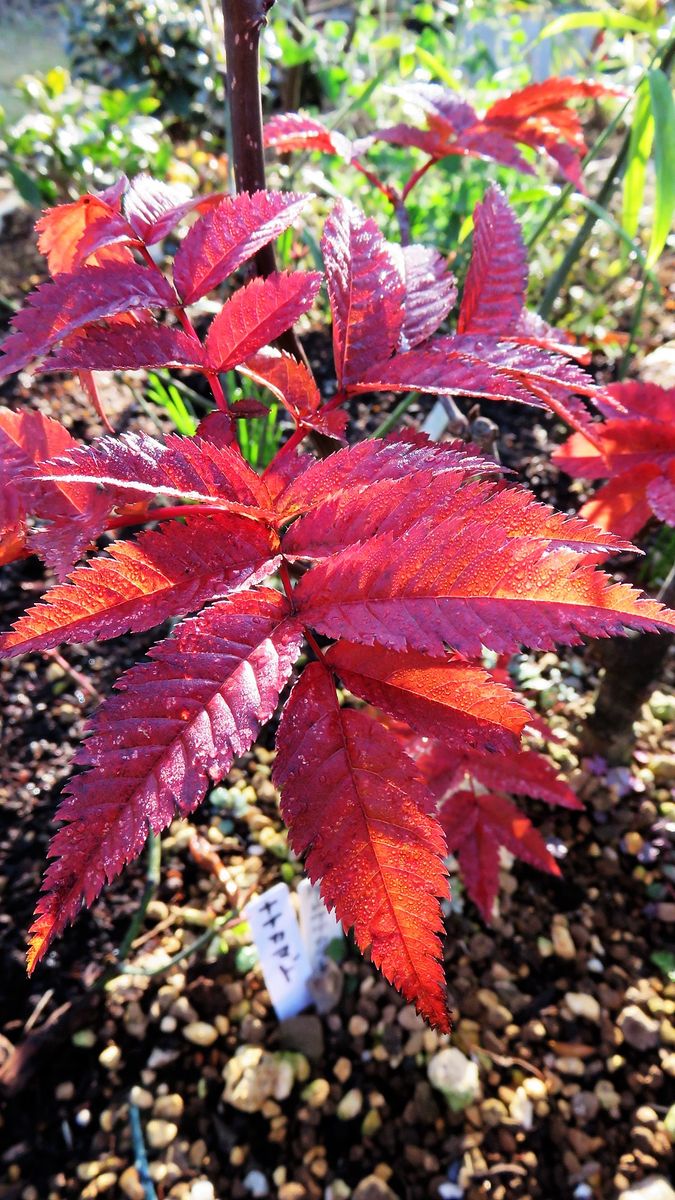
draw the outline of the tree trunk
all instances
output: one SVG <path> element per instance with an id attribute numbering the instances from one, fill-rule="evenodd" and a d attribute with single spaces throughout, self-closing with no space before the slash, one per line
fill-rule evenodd
<path id="1" fill-rule="evenodd" d="M 635 634 L 623 639 L 612 640 L 602 647 L 604 670 L 593 712 L 588 721 L 584 739 L 584 752 L 599 753 L 610 762 L 619 763 L 630 758 L 634 740 L 633 725 L 651 688 L 659 680 L 674 639 L 672 634 Z M 657 598 L 670 607 L 675 606 L 675 568 L 673 566 Z"/>

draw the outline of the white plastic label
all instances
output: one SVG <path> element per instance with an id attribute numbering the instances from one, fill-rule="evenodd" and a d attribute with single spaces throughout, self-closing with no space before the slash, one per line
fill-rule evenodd
<path id="1" fill-rule="evenodd" d="M 250 924 L 253 939 L 259 953 L 262 971 L 277 1017 L 282 1020 L 296 1015 L 312 1003 L 307 984 L 313 970 L 304 947 L 297 919 L 291 902 L 289 889 L 285 883 L 281 882 L 248 903 L 243 914 Z"/>
<path id="2" fill-rule="evenodd" d="M 319 971 L 325 962 L 326 950 L 331 941 L 341 936 L 342 932 L 341 925 L 333 913 L 327 909 L 321 897 L 319 886 L 311 883 L 306 877 L 298 885 L 298 894 L 300 905 L 300 928 L 305 948 L 313 971 Z"/>

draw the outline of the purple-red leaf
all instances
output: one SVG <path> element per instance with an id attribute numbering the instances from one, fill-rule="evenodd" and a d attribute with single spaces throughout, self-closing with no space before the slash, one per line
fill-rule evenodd
<path id="1" fill-rule="evenodd" d="M 93 485 L 60 483 L 47 478 L 46 459 L 77 448 L 77 444 L 63 426 L 37 412 L 14 413 L 8 409 L 0 409 L 0 561 L 7 562 L 32 549 L 63 579 L 86 547 L 105 527 L 112 503 Z M 48 528 L 28 534 L 26 525 L 28 515 L 49 521 Z"/>
<path id="2" fill-rule="evenodd" d="M 506 490 L 498 497 L 488 522 L 480 504 L 464 504 L 464 490 L 477 499 L 476 484 L 457 489 L 457 512 L 439 523 L 421 519 L 406 532 L 392 531 L 318 562 L 301 580 L 293 595 L 303 619 L 323 634 L 398 649 L 409 648 L 440 656 L 448 644 L 464 655 L 479 656 L 482 645 L 499 652 L 516 650 L 522 643 L 540 649 L 580 642 L 582 634 L 593 637 L 610 636 L 628 627 L 642 630 L 675 629 L 675 614 L 624 584 L 614 584 L 593 566 L 598 554 L 585 555 L 565 548 L 550 549 L 552 536 L 539 536 L 537 525 L 545 528 L 551 510 L 545 509 L 523 528 L 523 505 Z"/>
<path id="3" fill-rule="evenodd" d="M 485 920 L 489 922 L 498 889 L 499 847 L 503 845 L 516 857 L 536 868 L 556 876 L 560 876 L 560 868 L 531 822 L 509 799 L 497 793 L 487 794 L 466 790 L 453 793 L 439 809 L 439 820 L 446 835 L 449 850 L 457 855 L 467 891 L 479 908 Z"/>
<path id="4" fill-rule="evenodd" d="M 43 372 L 59 370 L 71 371 L 88 370 L 135 370 L 143 368 L 182 367 L 205 368 L 207 360 L 206 353 L 199 340 L 188 335 L 176 327 L 156 324 L 144 324 L 136 326 L 111 326 L 107 328 L 93 326 L 68 338 L 41 366 Z"/>
<path id="5" fill-rule="evenodd" d="M 133 179 L 123 197 L 123 210 L 129 225 L 140 241 L 147 245 L 151 245 L 162 240 L 186 216 L 194 211 L 207 211 L 220 202 L 223 194 L 217 193 L 204 197 L 193 197 L 186 185 L 170 184 L 156 180 L 146 174 L 140 174 Z"/>
<path id="6" fill-rule="evenodd" d="M 125 865 L 140 853 L 149 830 L 159 834 L 176 815 L 185 816 L 199 805 L 208 787 L 226 774 L 235 758 L 250 747 L 263 724 L 271 717 L 301 645 L 302 633 L 293 621 L 286 600 L 273 591 L 264 590 L 223 601 L 179 626 L 174 635 L 148 651 L 151 661 L 130 669 L 117 683 L 117 693 L 105 703 L 91 723 L 90 734 L 75 761 L 86 769 L 69 784 L 57 815 L 64 823 L 49 846 L 51 859 L 31 933 L 28 966 L 31 972 L 52 941 Z"/>
<path id="7" fill-rule="evenodd" d="M 114 495 L 120 494 L 129 500 L 163 496 L 215 505 L 223 510 L 269 516 L 270 500 L 266 485 L 237 450 L 210 438 L 191 438 L 169 435 L 163 444 L 144 434 L 126 433 L 117 438 L 99 438 L 90 446 L 77 447 L 45 465 L 44 472 L 52 479 L 66 482 L 102 484 Z M 154 514 L 161 518 L 161 508 Z"/>
<path id="8" fill-rule="evenodd" d="M 356 383 L 365 376 L 374 362 L 386 360 L 396 347 L 403 326 L 405 287 L 397 249 L 386 242 L 373 219 L 368 219 L 351 203 L 339 199 L 325 224 L 322 245 L 333 323 L 333 346 L 338 384 L 342 388 Z"/>
<path id="9" fill-rule="evenodd" d="M 448 269 L 444 259 L 435 249 L 419 245 L 411 245 L 402 248 L 405 280 L 404 318 L 398 344 L 400 349 L 407 350 L 426 340 L 436 331 L 454 305 L 458 293 L 454 276 Z"/>
<path id="10" fill-rule="evenodd" d="M 264 246 L 277 237 L 292 224 L 312 196 L 270 191 L 259 191 L 253 194 L 241 193 L 233 197 L 225 197 L 193 226 L 182 242 L 175 256 L 173 272 L 175 285 L 184 303 L 191 304 L 214 288 Z"/>
<path id="11" fill-rule="evenodd" d="M 474 229 L 472 253 L 460 309 L 457 328 L 458 333 L 484 334 L 492 338 L 498 334 L 507 334 L 515 331 L 524 303 L 528 275 L 526 254 L 519 224 L 499 187 L 491 184 L 482 203 L 476 205 L 474 212 Z"/>
<path id="12" fill-rule="evenodd" d="M 412 761 L 400 749 L 394 735 L 366 713 L 340 708 L 331 676 L 320 662 L 308 666 L 292 693 L 279 725 L 274 777 L 282 793 L 282 810 L 295 854 L 306 854 L 306 868 L 311 881 L 321 880 L 322 897 L 364 950 L 370 946 L 372 961 L 432 1025 L 445 1032 L 449 1028 L 446 993 L 438 933 L 443 927 L 438 897 L 447 895 L 447 882 L 443 867 L 444 843 L 437 820 L 430 811 L 430 798 Z"/>
<path id="13" fill-rule="evenodd" d="M 12 319 L 13 331 L 3 344 L 3 356 L 0 360 L 0 379 L 21 369 L 32 360 L 43 356 L 51 346 L 89 323 L 132 310 L 171 307 L 176 303 L 175 293 L 167 280 L 159 273 L 134 263 L 124 264 L 113 263 L 103 267 L 85 266 L 68 275 L 59 276 L 56 281 L 43 284 L 28 296 L 25 307 Z"/>
<path id="14" fill-rule="evenodd" d="M 319 121 L 300 113 L 276 114 L 264 127 L 264 143 L 266 147 L 274 148 L 281 154 L 297 150 L 318 151 L 335 155 L 349 162 L 352 156 L 352 150 L 350 140 L 337 131 L 330 130 Z"/>

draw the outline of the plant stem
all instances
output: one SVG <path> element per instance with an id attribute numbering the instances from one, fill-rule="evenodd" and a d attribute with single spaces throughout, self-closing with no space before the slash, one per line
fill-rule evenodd
<path id="1" fill-rule="evenodd" d="M 617 373 L 618 380 L 625 380 L 635 348 L 635 342 L 640 325 L 645 302 L 648 283 L 644 270 L 641 270 L 639 280 L 639 295 L 633 311 L 628 341 L 620 362 Z"/>
<path id="2" fill-rule="evenodd" d="M 400 419 L 408 409 L 417 395 L 414 391 L 407 394 L 383 420 L 372 433 L 368 435 L 371 438 L 383 437 L 394 429 Z"/>
<path id="3" fill-rule="evenodd" d="M 130 923 L 126 933 L 119 947 L 117 958 L 119 964 L 123 963 L 127 957 L 141 929 L 149 904 L 155 895 L 161 879 L 161 836 L 150 831 L 148 835 L 147 849 L 146 884 L 139 906 Z"/>
<path id="4" fill-rule="evenodd" d="M 266 188 L 259 62 L 260 34 L 275 0 L 222 0 L 226 62 L 226 78 L 227 100 L 230 115 L 232 159 L 236 192 L 254 192 Z M 277 270 L 273 245 L 269 244 L 258 251 L 254 258 L 257 274 L 264 277 Z M 278 339 L 278 344 L 307 365 L 306 356 L 292 328 Z"/>

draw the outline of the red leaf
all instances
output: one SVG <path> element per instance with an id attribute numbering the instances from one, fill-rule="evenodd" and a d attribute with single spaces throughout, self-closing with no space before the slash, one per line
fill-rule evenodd
<path id="1" fill-rule="evenodd" d="M 131 182 L 123 198 L 124 213 L 130 226 L 140 241 L 149 246 L 160 241 L 186 216 L 196 210 L 202 212 L 211 209 L 220 202 L 223 194 L 217 193 L 204 197 L 193 197 L 186 186 L 178 184 L 168 184 L 154 179 L 146 174 L 139 174 Z"/>
<path id="2" fill-rule="evenodd" d="M 449 516 L 438 526 L 420 521 L 405 533 L 387 533 L 319 562 L 301 580 L 293 595 L 304 621 L 323 634 L 398 649 L 415 649 L 439 656 L 448 644 L 463 654 L 477 657 L 483 645 L 498 652 L 515 650 L 522 644 L 541 649 L 561 644 L 578 644 L 582 635 L 597 637 L 619 633 L 624 627 L 648 630 L 675 629 L 675 614 L 595 570 L 588 556 L 564 548 L 551 550 L 546 539 L 540 540 L 533 529 L 511 537 L 511 492 L 502 492 L 503 512 L 500 519 L 497 504 L 489 523 L 478 505 L 463 506 L 460 487 L 457 518 Z M 522 506 L 516 506 L 516 522 L 522 521 Z M 546 525 L 545 506 L 540 525 Z"/>
<path id="3" fill-rule="evenodd" d="M 351 203 L 339 199 L 325 223 L 322 244 L 333 323 L 333 347 L 339 388 L 356 383 L 366 375 L 373 362 L 384 360 L 395 350 L 403 326 L 405 289 L 396 249 L 386 242 L 373 219 L 368 219 Z"/>
<path id="4" fill-rule="evenodd" d="M 90 446 L 80 446 L 48 464 L 49 477 L 64 482 L 80 482 L 102 484 L 115 496 L 120 496 L 129 501 L 162 495 L 190 501 L 215 504 L 227 511 L 268 516 L 270 500 L 266 486 L 236 449 L 207 440 L 169 435 L 163 444 L 144 434 L 127 433 L 117 438 L 99 438 Z M 153 514 L 161 518 L 161 508 Z"/>
<path id="5" fill-rule="evenodd" d="M 26 546 L 37 553 L 63 578 L 86 547 L 105 527 L 112 503 L 93 486 L 80 484 L 68 485 L 46 478 L 46 459 L 78 447 L 63 425 L 37 412 L 24 411 L 16 413 L 0 408 L 0 468 L 2 483 L 0 490 L 0 530 L 2 534 L 2 558 L 5 563 L 25 551 Z M 51 522 L 46 530 L 33 531 L 26 542 L 26 516 L 32 516 Z"/>
<path id="6" fill-rule="evenodd" d="M 467 745 L 496 749 L 516 746 L 529 717 L 528 710 L 516 702 L 512 693 L 492 680 L 487 672 L 480 667 L 457 657 L 437 659 L 412 651 L 404 653 L 340 641 L 330 648 L 325 657 L 351 692 L 398 719 L 403 720 L 426 737 L 445 738 L 462 749 Z"/>
<path id="7" fill-rule="evenodd" d="M 205 368 L 207 359 L 203 346 L 198 339 L 189 336 L 176 327 L 144 324 L 136 327 L 99 327 L 95 325 L 68 338 L 54 354 L 46 359 L 41 368 L 42 372 L 92 370 L 135 370 L 143 368 L 172 367 L 184 367 Z"/>
<path id="8" fill-rule="evenodd" d="M 206 350 L 211 368 L 222 372 L 239 365 L 252 354 L 272 341 L 291 326 L 311 305 L 321 283 L 321 274 L 314 272 L 296 272 L 292 273 L 275 273 L 263 278 L 256 278 L 236 292 L 224 305 L 210 326 L 206 341 Z"/>
<path id="9" fill-rule="evenodd" d="M 57 280 L 43 284 L 27 297 L 26 305 L 12 320 L 13 331 L 3 344 L 4 355 L 0 360 L 0 379 L 21 369 L 33 359 L 43 356 L 51 346 L 89 323 L 131 310 L 175 306 L 176 298 L 171 285 L 159 273 L 133 263 L 126 264 L 109 264 L 104 267 L 84 266 L 67 276 L 59 276 Z"/>
<path id="10" fill-rule="evenodd" d="M 504 796 L 497 794 L 476 794 L 472 791 L 460 791 L 454 793 L 439 809 L 439 820 L 446 834 L 449 851 L 457 853 L 467 891 L 479 908 L 485 920 L 489 922 L 498 887 L 498 848 L 502 845 L 518 858 L 532 866 L 556 876 L 560 876 L 560 870 L 541 837 L 524 814 Z"/>
<path id="11" fill-rule="evenodd" d="M 214 288 L 265 245 L 276 238 L 295 221 L 312 196 L 270 191 L 259 191 L 252 194 L 242 193 L 234 197 L 226 196 L 192 227 L 182 242 L 175 256 L 173 271 L 175 285 L 185 304 L 193 303 Z"/>
<path id="12" fill-rule="evenodd" d="M 448 270 L 444 259 L 436 250 L 420 245 L 402 247 L 405 281 L 404 320 L 398 344 L 400 349 L 407 350 L 424 341 L 436 331 L 454 305 L 457 294 L 456 282 L 452 273 Z"/>
<path id="13" fill-rule="evenodd" d="M 348 392 L 397 391 L 417 390 L 438 394 L 460 394 L 495 400 L 506 399 L 540 407 L 547 406 L 572 424 L 591 423 L 584 406 L 572 398 L 571 393 L 594 395 L 597 388 L 590 376 L 578 365 L 548 351 L 502 338 L 460 334 L 438 338 L 420 348 L 401 353 L 385 362 L 370 366 L 361 379 L 347 388 Z"/>
<path id="14" fill-rule="evenodd" d="M 223 601 L 179 626 L 173 635 L 147 652 L 151 661 L 130 669 L 117 683 L 118 693 L 105 703 L 90 725 L 90 735 L 75 760 L 87 769 L 69 784 L 57 815 L 64 823 L 49 846 L 51 858 L 31 935 L 27 966 L 31 972 L 52 941 L 124 866 L 140 852 L 150 829 L 157 834 L 175 818 L 194 811 L 210 785 L 227 774 L 235 758 L 249 749 L 264 722 L 270 718 L 301 646 L 302 634 L 290 616 L 288 604 L 277 592 L 263 590 Z"/>
<path id="15" fill-rule="evenodd" d="M 207 600 L 252 585 L 270 573 L 276 565 L 266 532 L 253 522 L 228 514 L 208 516 L 197 514 L 192 517 L 186 509 L 185 525 L 174 523 L 160 531 L 142 532 L 135 541 L 114 542 L 105 553 L 73 572 L 70 583 L 51 588 L 42 600 L 16 622 L 11 631 L 0 637 L 0 657 L 10 657 L 27 652 L 51 648 L 62 643 L 112 638 L 127 632 L 148 629 L 169 618 L 195 610 Z"/>
<path id="16" fill-rule="evenodd" d="M 345 517 L 340 536 L 348 536 L 349 505 L 356 503 L 357 497 L 378 483 L 402 480 L 410 481 L 415 474 L 429 469 L 443 474 L 459 469 L 471 474 L 500 472 L 500 466 L 493 461 L 480 457 L 471 445 L 458 441 L 439 444 L 430 442 L 426 435 L 396 435 L 385 439 L 372 439 L 338 452 L 319 462 L 311 459 L 306 469 L 294 479 L 278 501 L 279 516 L 288 519 L 310 509 L 316 511 L 316 521 L 311 516 L 289 534 L 296 551 L 302 553 L 301 546 L 306 550 L 314 543 L 323 544 L 326 538 L 332 550 L 338 545 L 332 535 L 333 523 Z"/>
<path id="17" fill-rule="evenodd" d="M 287 113 L 274 116 L 266 124 L 264 130 L 264 145 L 269 148 L 274 148 L 281 154 L 297 150 L 318 151 L 336 155 L 350 162 L 352 155 L 352 150 L 350 140 L 337 131 L 330 130 L 319 121 L 300 113 Z"/>
<path id="18" fill-rule="evenodd" d="M 634 381 L 629 383 L 614 385 L 599 397 L 599 407 L 612 415 L 605 423 L 593 427 L 593 441 L 579 433 L 574 434 L 552 455 L 556 465 L 571 475 L 588 479 L 609 478 L 609 482 L 602 487 L 581 511 L 604 528 L 612 528 L 626 536 L 633 536 L 649 519 L 652 513 L 661 515 L 651 502 L 654 497 L 664 512 L 668 511 L 669 474 L 675 467 L 675 388 L 667 389 Z M 611 407 L 615 401 L 620 408 Z"/>
<path id="19" fill-rule="evenodd" d="M 344 433 L 347 417 L 345 413 L 338 410 L 325 411 L 319 390 L 310 370 L 287 353 L 268 348 L 249 358 L 239 367 L 240 371 L 273 391 L 291 414 L 298 425 L 315 430 L 328 436 L 344 440 Z"/>
<path id="20" fill-rule="evenodd" d="M 600 488 L 582 507 L 580 515 L 602 528 L 610 529 L 624 537 L 634 537 L 650 519 L 654 511 L 648 497 L 650 487 L 663 478 L 659 465 L 644 463 L 618 474 Z"/>
<path id="21" fill-rule="evenodd" d="M 456 749 L 437 741 L 425 740 L 423 745 L 418 738 L 413 747 L 408 749 L 417 762 L 432 793 L 441 802 L 448 793 L 462 784 L 467 774 L 487 789 L 527 796 L 551 805 L 581 811 L 584 807 L 573 791 L 552 765 L 546 756 L 534 750 L 508 747 L 496 753 L 488 754 L 465 748 L 459 755 Z M 532 715 L 525 709 L 527 725 Z"/>
<path id="22" fill-rule="evenodd" d="M 38 234 L 38 247 L 47 258 L 50 272 L 52 276 L 62 273 L 69 273 L 83 261 L 89 260 L 90 265 L 102 266 L 106 262 L 129 262 L 131 258 L 129 248 L 118 244 L 99 246 L 82 253 L 83 238 L 95 228 L 98 236 L 103 230 L 117 229 L 122 224 L 118 209 L 97 195 L 87 194 L 78 198 L 75 202 L 57 206 L 43 213 L 35 227 Z"/>
<path id="23" fill-rule="evenodd" d="M 438 896 L 447 895 L 447 884 L 442 861 L 445 849 L 439 826 L 429 810 L 429 796 L 411 760 L 399 749 L 395 737 L 367 714 L 340 708 L 330 675 L 320 663 L 308 666 L 292 693 L 279 725 L 274 778 L 282 793 L 282 810 L 295 854 L 306 854 L 306 870 L 312 882 L 320 878 L 323 899 L 347 928 L 353 927 L 355 939 L 362 949 L 371 948 L 372 961 L 433 1026 L 444 1032 L 449 1029 L 446 994 L 438 933 L 443 924 Z"/>
<path id="24" fill-rule="evenodd" d="M 482 204 L 477 204 L 474 210 L 474 229 L 472 253 L 464 289 L 457 327 L 458 333 L 484 334 L 492 338 L 497 334 L 507 334 L 515 331 L 524 305 L 528 274 L 526 252 L 518 222 L 505 197 L 497 186 L 491 184 Z"/>
<path id="25" fill-rule="evenodd" d="M 655 515 L 660 519 L 671 525 L 675 525 L 675 461 L 670 463 L 666 474 L 651 482 L 647 489 L 647 499 Z"/>

